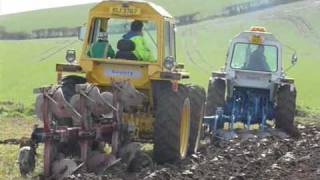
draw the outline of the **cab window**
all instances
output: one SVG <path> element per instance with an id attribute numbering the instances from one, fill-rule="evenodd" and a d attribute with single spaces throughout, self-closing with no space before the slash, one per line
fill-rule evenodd
<path id="1" fill-rule="evenodd" d="M 176 51 L 175 38 L 175 25 L 167 21 L 166 21 L 164 25 L 164 58 L 171 56 L 172 57 L 176 58 L 175 49 Z"/>
<path id="2" fill-rule="evenodd" d="M 269 45 L 250 44 L 248 43 L 236 43 L 234 46 L 231 64 L 231 68 L 238 69 L 257 71 L 273 72 L 277 71 L 278 67 L 277 68 L 278 58 L 278 51 L 277 47 Z"/>
<path id="3" fill-rule="evenodd" d="M 152 62 L 156 62 L 158 54 L 157 53 L 157 46 L 158 44 L 156 23 L 151 21 L 144 21 L 125 19 L 118 19 L 96 18 L 93 22 L 90 34 L 89 44 L 87 48 L 87 56 L 92 58 L 111 59 L 117 59 L 132 60 Z M 131 29 L 134 25 L 134 31 Z"/>

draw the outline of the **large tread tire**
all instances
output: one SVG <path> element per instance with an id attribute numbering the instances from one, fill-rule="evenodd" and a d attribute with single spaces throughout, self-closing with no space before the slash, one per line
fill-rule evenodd
<path id="1" fill-rule="evenodd" d="M 78 84 L 85 84 L 87 82 L 85 78 L 80 76 L 72 75 L 71 75 L 64 77 L 61 81 L 61 86 L 65 99 L 69 102 L 72 96 L 76 93 L 75 90 L 75 86 Z"/>
<path id="2" fill-rule="evenodd" d="M 197 152 L 200 141 L 201 135 L 202 125 L 204 113 L 206 94 L 205 89 L 199 86 L 191 85 L 187 85 L 190 102 L 191 110 L 190 128 L 189 147 L 189 151 L 188 149 L 189 154 L 195 153 Z"/>
<path id="3" fill-rule="evenodd" d="M 80 76 L 72 75 L 68 75 L 70 76 L 65 76 L 61 81 L 61 87 L 63 94 L 64 97 L 67 102 L 70 102 L 72 96 L 76 94 L 75 87 L 78 84 L 83 84 L 87 82 L 85 78 Z M 73 118 L 64 118 L 62 119 L 58 119 L 58 124 L 61 126 L 73 126 L 72 119 Z M 55 116 L 54 118 L 56 118 Z"/>
<path id="4" fill-rule="evenodd" d="M 182 116 L 182 112 L 184 105 L 190 106 L 190 102 L 188 96 L 188 91 L 186 87 L 180 84 L 177 92 L 173 91 L 171 87 L 164 83 L 164 87 L 163 87 L 158 95 L 157 100 L 156 119 L 154 125 L 154 147 L 153 151 L 154 155 L 154 158 L 157 163 L 162 163 L 173 162 L 180 159 L 184 159 L 187 153 L 188 145 L 182 155 L 180 152 L 180 144 L 181 146 L 180 137 L 180 128 Z M 188 141 L 190 132 L 190 117 L 189 118 L 188 123 L 187 135 L 185 140 Z M 190 111 L 188 115 L 190 116 Z"/>
<path id="5" fill-rule="evenodd" d="M 294 124 L 294 120 L 296 109 L 296 99 L 297 93 L 295 87 L 291 87 L 291 85 L 284 85 L 279 88 L 277 92 L 277 98 L 276 102 L 277 102 L 275 114 L 275 122 L 276 128 L 278 128 L 289 134 L 289 135 L 294 137 L 298 137 L 301 135 L 300 134 L 297 128 Z"/>
<path id="6" fill-rule="evenodd" d="M 206 116 L 211 116 L 215 115 L 216 111 L 218 107 L 224 107 L 225 103 L 226 84 L 226 81 L 223 79 L 218 78 L 214 78 L 214 79 L 209 81 L 207 98 L 206 99 L 206 110 L 205 112 Z M 221 129 L 224 127 L 224 123 L 223 122 L 219 122 L 217 126 L 217 129 Z"/>

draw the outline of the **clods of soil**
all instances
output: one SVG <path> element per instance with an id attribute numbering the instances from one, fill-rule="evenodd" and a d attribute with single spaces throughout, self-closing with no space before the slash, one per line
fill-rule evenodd
<path id="1" fill-rule="evenodd" d="M 92 180 L 117 179 L 133 180 L 138 179 L 155 179 L 159 180 L 176 179 L 201 179 L 234 180 L 268 180 L 272 179 L 277 180 L 320 180 L 320 126 L 307 126 L 299 125 L 298 127 L 301 133 L 301 139 L 294 139 L 281 134 L 270 133 L 271 135 L 260 136 L 256 135 L 242 136 L 228 141 L 219 139 L 213 140 L 211 144 L 202 146 L 198 153 L 191 155 L 186 159 L 173 164 L 155 165 L 151 168 L 147 167 L 136 173 L 130 173 L 126 171 L 126 165 L 119 164 L 108 170 L 104 176 L 96 176 L 92 174 L 82 174 L 74 175 L 67 179 L 88 179 Z"/>

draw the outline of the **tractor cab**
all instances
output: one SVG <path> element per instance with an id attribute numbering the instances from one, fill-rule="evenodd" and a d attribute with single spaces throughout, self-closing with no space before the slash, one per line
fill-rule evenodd
<path id="1" fill-rule="evenodd" d="M 130 79 L 137 88 L 147 88 L 149 80 L 169 79 L 179 80 L 183 78 L 188 78 L 188 74 L 179 70 L 177 67 L 175 50 L 175 22 L 172 16 L 166 10 L 159 6 L 149 2 L 135 1 L 103 1 L 90 10 L 87 26 L 80 31 L 79 39 L 83 40 L 83 45 L 81 54 L 78 62 L 72 63 L 79 66 L 77 67 L 86 73 L 86 79 L 90 82 L 105 86 L 109 86 L 114 79 Z M 57 70 L 61 77 L 62 72 L 66 72 L 64 66 L 59 64 Z"/>
<path id="2" fill-rule="evenodd" d="M 156 63 L 158 58 L 158 51 L 157 53 L 158 46 L 158 42 L 156 24 L 154 21 L 144 21 L 136 19 L 98 18 L 94 18 L 92 24 L 93 22 L 93 27 L 91 27 L 89 39 L 88 43 L 83 52 L 84 58 L 89 58 L 93 60 L 123 60 L 140 61 L 152 63 Z M 133 39 L 138 37 L 140 41 L 144 39 L 144 47 L 137 47 Z M 136 29 L 141 27 L 141 31 L 133 31 L 130 29 Z"/>
<path id="3" fill-rule="evenodd" d="M 273 89 L 272 87 L 275 83 L 279 83 L 282 76 L 283 69 L 282 68 L 282 46 L 278 40 L 274 36 L 274 35 L 266 31 L 265 27 L 251 27 L 249 31 L 245 31 L 239 34 L 231 41 L 230 46 L 228 52 L 227 60 L 225 70 L 227 75 L 227 79 L 233 81 L 232 85 L 243 87 L 253 87 L 263 89 Z"/>
<path id="4" fill-rule="evenodd" d="M 237 36 L 233 41 L 231 51 L 232 49 L 230 60 L 230 68 L 235 69 L 253 71 L 273 72 L 277 72 L 279 67 L 278 62 L 278 58 L 280 61 L 281 53 L 281 47 L 280 43 L 276 40 L 272 34 L 266 33 L 264 28 L 256 29 L 252 28 L 251 31 L 244 32 Z"/>

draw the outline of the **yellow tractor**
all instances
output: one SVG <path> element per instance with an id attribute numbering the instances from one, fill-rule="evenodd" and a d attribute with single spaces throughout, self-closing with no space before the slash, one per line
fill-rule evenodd
<path id="1" fill-rule="evenodd" d="M 36 113 L 45 126 L 34 128 L 30 145 L 25 145 L 21 147 L 19 161 L 21 174 L 25 175 L 34 169 L 34 160 L 35 148 L 38 143 L 44 143 L 44 178 L 52 177 L 61 178 L 71 174 L 81 168 L 91 172 L 100 171 L 108 167 L 121 158 L 121 151 L 132 142 L 146 142 L 153 143 L 153 159 L 160 164 L 186 158 L 187 154 L 196 152 L 198 148 L 202 123 L 205 99 L 205 90 L 198 86 L 180 84 L 182 80 L 189 78 L 189 74 L 184 70 L 184 65 L 176 63 L 175 24 L 175 20 L 165 9 L 153 3 L 142 1 L 103 1 L 90 10 L 88 21 L 85 27 L 80 30 L 79 37 L 84 42 L 80 56 L 76 62 L 76 51 L 68 50 L 66 54 L 67 64 L 56 64 L 58 85 L 36 89 L 37 96 L 36 105 Z M 104 153 L 105 144 L 109 144 L 112 150 L 109 154 Z"/>

